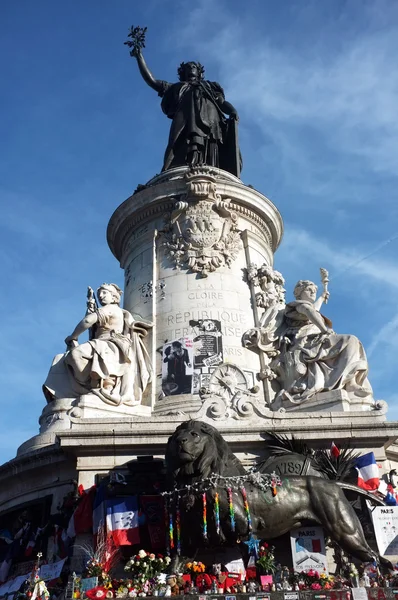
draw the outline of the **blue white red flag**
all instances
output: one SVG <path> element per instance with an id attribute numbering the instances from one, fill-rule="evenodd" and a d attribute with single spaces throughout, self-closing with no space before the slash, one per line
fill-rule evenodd
<path id="1" fill-rule="evenodd" d="M 373 451 L 359 457 L 356 461 L 355 465 L 358 471 L 358 480 L 357 485 L 363 489 L 370 491 L 374 491 L 378 489 L 380 481 L 379 474 L 379 469 L 376 463 L 375 457 Z"/>
<path id="2" fill-rule="evenodd" d="M 106 519 L 107 535 L 112 537 L 115 546 L 130 545 L 136 544 L 140 542 L 139 529 L 138 506 L 138 500 L 136 496 L 108 499 L 106 505 Z"/>

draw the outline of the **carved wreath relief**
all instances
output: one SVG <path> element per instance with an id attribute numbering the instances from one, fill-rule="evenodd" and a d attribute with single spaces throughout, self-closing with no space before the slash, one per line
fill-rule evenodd
<path id="1" fill-rule="evenodd" d="M 203 401 L 207 403 L 207 414 L 213 418 L 218 419 L 232 417 L 236 419 L 240 419 L 251 416 L 258 397 L 259 387 L 256 386 L 250 389 L 245 374 L 241 369 L 235 365 L 229 363 L 220 365 L 212 374 L 207 387 L 201 389 L 200 394 Z"/>
<path id="2" fill-rule="evenodd" d="M 230 266 L 237 255 L 240 247 L 240 235 L 237 229 L 237 214 L 229 208 L 230 200 L 222 200 L 218 193 L 215 178 L 207 173 L 195 170 L 186 174 L 187 186 L 187 193 L 185 199 L 176 202 L 174 210 L 167 217 L 166 241 L 164 243 L 169 257 L 174 263 L 176 268 L 180 269 L 185 266 L 205 278 L 211 272 L 222 266 Z"/>

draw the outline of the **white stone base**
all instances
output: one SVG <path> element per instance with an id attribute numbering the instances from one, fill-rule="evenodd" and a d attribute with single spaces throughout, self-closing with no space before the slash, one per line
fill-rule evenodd
<path id="1" fill-rule="evenodd" d="M 189 394 L 184 395 L 166 396 L 160 400 L 157 401 L 153 413 L 154 416 L 169 415 L 176 415 L 188 418 L 192 414 L 198 412 L 202 406 L 202 401 L 198 395 L 194 396 Z"/>
<path id="2" fill-rule="evenodd" d="M 331 391 L 323 392 L 316 394 L 309 399 L 304 401 L 300 404 L 291 401 L 288 396 L 281 396 L 276 402 L 274 408 L 282 408 L 289 412 L 311 413 L 316 412 L 331 412 L 370 411 L 376 409 L 376 402 L 371 398 L 350 397 L 348 393 L 344 390 L 333 390 Z"/>
<path id="3" fill-rule="evenodd" d="M 56 443 L 56 435 L 55 431 L 50 433 L 45 433 L 34 436 L 25 442 L 18 448 L 17 453 L 17 457 L 21 457 L 22 455 L 46 448 Z"/>
<path id="4" fill-rule="evenodd" d="M 130 417 L 139 416 L 150 416 L 151 412 L 151 407 L 142 405 L 130 406 L 123 404 L 117 406 L 109 405 L 102 401 L 95 394 L 88 394 L 82 396 L 76 400 L 69 416 L 81 419 L 102 419 L 116 418 L 120 416 Z"/>

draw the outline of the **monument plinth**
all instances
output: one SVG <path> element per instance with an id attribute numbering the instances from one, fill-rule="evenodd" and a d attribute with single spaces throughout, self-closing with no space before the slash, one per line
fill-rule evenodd
<path id="1" fill-rule="evenodd" d="M 200 392 L 209 387 L 213 392 L 220 365 L 230 365 L 231 374 L 239 379 L 243 391 L 259 385 L 255 374 L 261 370 L 261 360 L 242 346 L 242 334 L 249 328 L 255 326 L 257 317 L 253 309 L 253 300 L 247 278 L 250 263 L 265 263 L 272 267 L 273 255 L 281 240 L 283 228 L 281 217 L 275 206 L 264 196 L 225 171 L 204 166 L 190 170 L 186 167 L 172 169 L 153 179 L 141 190 L 123 203 L 112 216 L 108 228 L 108 243 L 125 272 L 124 307 L 133 314 L 138 313 L 153 322 L 150 344 L 156 373 L 152 404 L 157 414 L 178 404 L 177 396 L 182 396 L 180 410 L 187 404 L 201 405 Z M 173 361 L 164 362 L 179 344 L 185 353 L 185 362 L 177 373 L 170 373 Z M 192 393 L 193 399 L 185 398 Z"/>

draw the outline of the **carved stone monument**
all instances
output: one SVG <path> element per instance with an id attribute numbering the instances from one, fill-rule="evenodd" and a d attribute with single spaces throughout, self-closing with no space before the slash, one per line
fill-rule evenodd
<path id="1" fill-rule="evenodd" d="M 295 301 L 285 304 L 283 287 L 284 281 L 282 276 L 265 265 L 259 268 L 252 265 L 247 276 L 252 286 L 262 289 L 255 294 L 257 306 L 265 309 L 260 319 L 259 327 L 248 330 L 243 337 L 244 345 L 256 352 L 264 354 L 266 367 L 261 374 L 262 378 L 273 382 L 277 391 L 272 405 L 276 410 L 282 406 L 288 410 L 323 410 L 334 405 L 343 410 L 370 409 L 375 407 L 372 389 L 367 377 L 368 365 L 363 346 L 355 336 L 336 334 L 329 319 L 320 313 L 320 308 L 330 295 L 326 289 L 316 300 L 317 287 L 312 281 L 300 280 L 296 285 L 294 291 Z"/>
<path id="2" fill-rule="evenodd" d="M 102 403 L 114 407 L 131 407 L 142 404 L 144 394 L 152 375 L 152 366 L 148 352 L 142 340 L 147 334 L 152 325 L 138 320 L 126 310 L 121 309 L 119 305 L 123 291 L 115 284 L 102 284 L 98 290 L 98 296 L 101 307 L 96 306 L 92 293 L 89 298 L 86 316 L 78 323 L 72 334 L 65 339 L 67 353 L 56 356 L 43 388 L 44 394 L 49 403 L 62 399 L 75 398 L 80 400 L 71 400 L 71 414 L 82 416 L 83 397 L 86 401 L 91 396 L 100 411 Z M 90 340 L 79 345 L 77 340 L 86 330 L 90 331 Z M 97 403 L 96 397 L 102 402 Z"/>
<path id="3" fill-rule="evenodd" d="M 144 80 L 162 96 L 162 108 L 172 122 L 163 169 L 115 209 L 107 229 L 108 244 L 124 273 L 124 304 L 120 307 L 122 292 L 115 284 L 103 284 L 98 290 L 99 307 L 90 289 L 86 314 L 65 341 L 68 348 L 55 358 L 43 387 L 47 403 L 40 418 L 40 433 L 22 444 L 15 459 L 0 469 L 0 505 L 6 510 L 50 493 L 52 513 L 74 479 L 87 490 L 99 476 L 117 470 L 126 471 L 128 462 L 140 456 L 163 456 L 167 439 L 181 422 L 192 419 L 216 426 L 240 460 L 242 469 L 263 458 L 266 432 L 293 434 L 311 441 L 315 447 L 326 447 L 333 440 L 363 452 L 371 450 L 387 472 L 396 467 L 386 448 L 398 437 L 397 424 L 386 421 L 387 403 L 374 400 L 363 346 L 355 336 L 334 333 L 331 322 L 320 312 L 329 297 L 327 272 L 322 270 L 323 291 L 318 298 L 315 283 L 301 279 L 295 287 L 294 298 L 286 302 L 284 276 L 274 269 L 274 254 L 282 240 L 283 224 L 279 210 L 265 195 L 240 180 L 240 155 L 237 137 L 237 112 L 225 99 L 220 84 L 204 80 L 200 63 L 181 63 L 178 84 L 156 80 L 147 68 L 142 52 L 145 31 L 137 27 L 131 31 L 129 44 Z M 87 331 L 90 339 L 82 341 L 80 336 Z"/>

